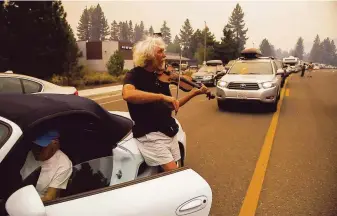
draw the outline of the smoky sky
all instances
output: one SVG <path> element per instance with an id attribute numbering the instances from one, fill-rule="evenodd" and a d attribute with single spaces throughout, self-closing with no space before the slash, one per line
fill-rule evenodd
<path id="1" fill-rule="evenodd" d="M 110 24 L 113 20 L 120 21 L 132 20 L 134 24 L 143 21 L 147 29 L 152 25 L 155 31 L 159 31 L 164 20 L 167 21 L 167 25 L 171 30 L 172 38 L 179 33 L 184 21 L 188 18 L 194 30 L 198 28 L 204 28 L 205 22 L 218 41 L 222 36 L 222 31 L 228 20 L 236 4 L 239 3 L 245 13 L 244 20 L 248 29 L 247 35 L 248 39 L 246 45 L 247 47 L 258 46 L 265 37 L 277 48 L 281 48 L 287 50 L 294 48 L 296 42 L 299 37 L 303 37 L 306 52 L 310 51 L 313 40 L 317 34 L 322 38 L 330 37 L 337 40 L 337 1 L 237 1 L 130 1 L 63 1 L 64 8 L 67 13 L 67 19 L 76 34 L 76 28 L 78 24 L 80 16 L 84 8 L 94 5 L 100 4 L 107 19 Z"/>

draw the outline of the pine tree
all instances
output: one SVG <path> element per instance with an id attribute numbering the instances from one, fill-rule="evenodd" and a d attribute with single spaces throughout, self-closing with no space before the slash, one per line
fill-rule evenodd
<path id="1" fill-rule="evenodd" d="M 145 33 L 145 31 L 144 33 L 145 29 L 143 21 L 141 21 L 139 26 L 140 36 L 141 34 L 141 39 L 144 37 Z"/>
<path id="2" fill-rule="evenodd" d="M 114 20 L 111 24 L 111 29 L 110 40 L 119 40 L 119 27 L 116 21 Z"/>
<path id="3" fill-rule="evenodd" d="M 263 39 L 260 45 L 260 49 L 263 55 L 266 56 L 274 56 L 275 53 L 273 52 L 273 48 L 269 41 L 265 38 L 266 39 Z"/>
<path id="4" fill-rule="evenodd" d="M 317 35 L 314 41 L 314 43 L 310 53 L 310 61 L 315 62 L 320 62 L 321 60 L 322 48 L 321 50 L 320 39 L 318 35 Z"/>
<path id="5" fill-rule="evenodd" d="M 167 52 L 178 53 L 180 53 L 180 40 L 178 36 L 176 35 L 174 39 L 173 43 L 169 44 L 167 47 Z"/>
<path id="6" fill-rule="evenodd" d="M 90 37 L 91 41 L 97 41 L 104 40 L 109 34 L 110 36 L 109 27 L 109 26 L 102 10 L 102 9 L 99 4 L 95 7 L 91 7 L 89 10 L 89 12 L 91 16 L 91 27 L 90 32 L 91 36 Z"/>
<path id="7" fill-rule="evenodd" d="M 246 36 L 248 29 L 245 29 L 244 14 L 240 5 L 238 3 L 230 16 L 228 26 L 232 31 L 235 39 L 237 50 L 237 55 L 238 57 L 240 53 L 244 48 L 245 44 L 248 38 Z"/>
<path id="8" fill-rule="evenodd" d="M 135 42 L 137 42 L 142 39 L 142 35 L 140 27 L 138 24 L 136 24 L 134 30 L 134 38 Z"/>
<path id="9" fill-rule="evenodd" d="M 217 59 L 221 59 L 224 63 L 230 62 L 228 61 L 235 59 L 237 56 L 237 49 L 235 39 L 232 31 L 228 24 L 224 27 L 223 32 L 223 36 L 221 39 L 221 43 L 216 46 L 216 50 L 215 50 Z"/>
<path id="10" fill-rule="evenodd" d="M 191 44 L 192 40 L 193 30 L 191 25 L 189 19 L 186 19 L 183 26 L 182 25 L 182 29 L 180 29 L 180 36 L 179 34 L 180 41 L 183 46 L 183 55 L 192 59 L 193 55 L 190 49 L 191 48 Z"/>
<path id="11" fill-rule="evenodd" d="M 304 51 L 303 39 L 304 38 L 300 37 L 297 42 L 295 48 L 294 52 L 294 56 L 300 58 L 298 59 L 303 59 Z"/>
<path id="12" fill-rule="evenodd" d="M 131 20 L 130 20 L 128 24 L 128 39 L 130 42 L 134 42 L 134 33 L 133 24 Z"/>
<path id="13" fill-rule="evenodd" d="M 165 20 L 160 30 L 161 34 L 162 32 L 162 37 L 165 42 L 167 45 L 171 43 L 171 34 L 170 29 L 167 25 L 167 23 Z"/>
<path id="14" fill-rule="evenodd" d="M 119 25 L 119 40 L 124 41 L 129 41 L 129 26 L 127 21 L 125 22 L 120 22 Z"/>
<path id="15" fill-rule="evenodd" d="M 8 23 L 7 16 L 4 4 L 6 2 L 2 1 L 0 3 L 0 24 L 1 28 L 0 35 L 0 60 L 0 71 L 5 71 L 11 69 L 9 68 L 10 60 L 8 53 L 9 55 L 9 45 L 8 43 L 10 35 L 9 36 L 8 27 Z"/>
<path id="16" fill-rule="evenodd" d="M 151 25 L 148 32 L 148 35 L 151 36 L 154 34 L 154 30 L 152 26 L 153 25 Z"/>
<path id="17" fill-rule="evenodd" d="M 7 54 L 10 56 L 9 68 L 17 73 L 25 74 L 40 78 L 49 78 L 54 74 L 65 74 L 68 78 L 79 71 L 78 64 L 79 51 L 71 28 L 66 19 L 66 14 L 62 5 L 61 1 L 28 2 L 20 1 L 10 1 L 6 8 L 7 26 L 10 36 L 6 42 L 10 49 L 10 53 Z M 38 31 L 39 37 L 35 36 Z"/>
<path id="18" fill-rule="evenodd" d="M 82 13 L 80 20 L 77 27 L 77 36 L 79 40 L 85 41 L 89 41 L 90 39 L 90 16 L 89 12 L 87 8 L 85 8 Z"/>
<path id="19" fill-rule="evenodd" d="M 109 35 L 110 35 L 110 31 L 107 19 L 105 17 L 103 12 L 102 11 L 100 19 L 101 23 L 100 36 L 101 41 L 102 41 L 106 40 Z"/>

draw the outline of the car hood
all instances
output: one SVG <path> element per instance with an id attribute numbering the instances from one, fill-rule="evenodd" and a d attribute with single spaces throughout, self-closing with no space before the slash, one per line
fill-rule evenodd
<path id="1" fill-rule="evenodd" d="M 228 74 L 225 76 L 223 76 L 222 81 L 231 82 L 255 82 L 259 83 L 264 82 L 271 81 L 274 79 L 274 75 L 234 75 Z"/>

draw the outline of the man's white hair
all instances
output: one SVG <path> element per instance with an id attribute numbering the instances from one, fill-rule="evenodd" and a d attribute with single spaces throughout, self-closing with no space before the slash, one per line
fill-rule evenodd
<path id="1" fill-rule="evenodd" d="M 138 42 L 134 45 L 133 50 L 133 60 L 135 67 L 139 66 L 140 67 L 145 67 L 148 62 L 153 60 L 155 57 L 155 53 L 156 47 L 158 47 L 163 49 L 167 48 L 165 43 L 161 37 L 146 37 L 145 39 Z"/>

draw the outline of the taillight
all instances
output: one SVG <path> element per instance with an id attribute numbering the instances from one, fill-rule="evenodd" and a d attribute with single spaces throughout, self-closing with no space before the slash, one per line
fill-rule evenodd
<path id="1" fill-rule="evenodd" d="M 79 95 L 77 89 L 74 93 L 74 95 L 78 96 Z"/>

